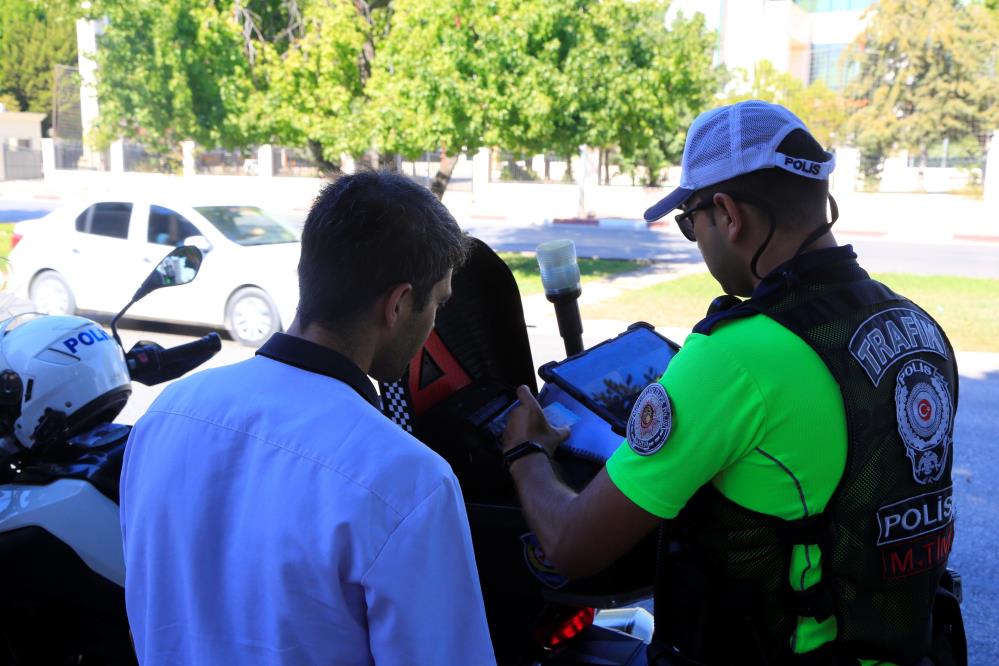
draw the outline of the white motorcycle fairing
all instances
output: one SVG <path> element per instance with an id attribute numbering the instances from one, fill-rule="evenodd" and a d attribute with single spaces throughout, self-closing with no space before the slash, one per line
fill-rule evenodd
<path id="1" fill-rule="evenodd" d="M 118 505 L 103 495 L 86 481 L 73 479 L 59 479 L 45 486 L 12 484 L 0 487 L 0 534 L 26 527 L 39 527 L 50 533 L 72 549 L 90 569 L 120 586 L 124 586 L 124 565 Z"/>

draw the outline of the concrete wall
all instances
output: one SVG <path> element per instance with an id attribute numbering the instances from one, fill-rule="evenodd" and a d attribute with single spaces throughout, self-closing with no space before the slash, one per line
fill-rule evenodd
<path id="1" fill-rule="evenodd" d="M 814 44 L 844 44 L 852 42 L 856 36 L 862 32 L 865 24 L 863 17 L 864 11 L 842 11 L 838 12 L 823 12 L 810 15 L 810 41 Z"/>
<path id="2" fill-rule="evenodd" d="M 921 167 L 908 165 L 908 152 L 903 151 L 891 157 L 886 158 L 880 180 L 879 192 L 920 192 L 943 193 L 960 190 L 966 187 L 971 180 L 971 170 L 965 168 Z"/>
<path id="3" fill-rule="evenodd" d="M 43 113 L 19 112 L 0 112 L 0 144 L 16 147 L 19 141 L 30 141 L 29 147 L 36 150 L 41 149 L 41 123 L 44 117 Z"/>

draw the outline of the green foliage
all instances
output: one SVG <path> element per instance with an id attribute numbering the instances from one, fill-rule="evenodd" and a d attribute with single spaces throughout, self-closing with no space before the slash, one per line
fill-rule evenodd
<path id="1" fill-rule="evenodd" d="M 13 223 L 0 223 L 0 261 L 0 274 L 4 274 L 8 266 L 6 259 L 10 252 L 10 247 L 12 240 L 14 225 Z"/>
<path id="2" fill-rule="evenodd" d="M 756 64 L 752 77 L 742 70 L 736 70 L 733 77 L 734 89 L 725 102 L 729 104 L 750 99 L 757 99 L 783 105 L 803 120 L 817 140 L 827 149 L 833 148 L 843 143 L 848 116 L 848 104 L 846 99 L 832 90 L 822 81 L 817 81 L 807 86 L 789 73 L 779 72 L 769 61 L 763 60 Z"/>
<path id="3" fill-rule="evenodd" d="M 164 148 L 189 138 L 207 146 L 235 147 L 265 141 L 309 148 L 332 171 L 344 153 L 356 157 L 368 152 L 412 158 L 429 150 L 441 152 L 442 167 L 433 189 L 443 193 L 454 157 L 463 150 L 474 152 L 481 146 L 500 146 L 510 150 L 575 155 L 580 144 L 619 150 L 625 164 L 646 164 L 653 184 L 665 164 L 679 160 L 685 127 L 709 102 L 719 80 L 712 63 L 712 41 L 701 19 L 678 18 L 668 29 L 665 23 L 667 0 L 450 0 L 219 0 L 213 3 L 191 0 L 102 0 L 99 10 L 111 22 L 98 47 L 103 142 L 124 134 Z"/>
<path id="4" fill-rule="evenodd" d="M 181 141 L 191 139 L 203 145 L 233 148 L 245 146 L 256 138 L 241 121 L 252 87 L 249 64 L 242 51 L 242 31 L 232 12 L 198 0 L 105 0 L 96 7 L 97 14 L 108 18 L 109 25 L 99 39 L 97 56 L 98 68 L 97 91 L 102 110 L 96 137 L 98 145 L 104 145 L 121 136 L 139 140 L 159 151 L 177 151 Z"/>
<path id="5" fill-rule="evenodd" d="M 74 3 L 67 0 L 3 0 L 0 4 L 0 99 L 13 111 L 31 111 L 52 114 L 53 71 L 56 64 L 76 65 L 77 57 Z"/>
<path id="6" fill-rule="evenodd" d="M 366 93 L 369 101 L 366 109 L 376 148 L 382 152 L 396 153 L 412 158 L 428 150 L 439 150 L 446 155 L 456 155 L 464 148 L 473 153 L 480 147 L 487 127 L 486 105 L 491 77 L 495 72 L 484 65 L 490 61 L 480 33 L 489 31 L 491 19 L 484 1 L 460 0 L 444 3 L 433 0 L 410 0 L 394 3 L 390 30 L 377 52 Z"/>
<path id="7" fill-rule="evenodd" d="M 259 60 L 255 70 L 256 88 L 247 107 L 244 122 L 265 140 L 291 146 L 315 146 L 321 159 L 334 164 L 339 163 L 341 154 L 359 154 L 368 148 L 370 136 L 363 123 L 364 92 L 360 59 L 366 44 L 375 40 L 378 26 L 369 24 L 350 0 L 332 0 L 328 2 L 314 2 L 303 7 L 301 32 L 287 42 L 256 42 Z"/>
<path id="8" fill-rule="evenodd" d="M 849 124 L 862 153 L 862 168 L 868 178 L 876 177 L 884 154 L 895 147 L 916 151 L 925 156 L 928 146 L 947 137 L 953 142 L 972 135 L 984 145 L 987 135 L 999 122 L 999 107 L 995 103 L 999 87 L 995 71 L 999 38 L 999 21 L 994 13 L 981 5 L 953 0 L 884 0 L 871 8 L 867 28 L 851 47 L 851 54 L 860 74 L 847 90 L 857 106 Z"/>
<path id="9" fill-rule="evenodd" d="M 701 14 L 689 20 L 679 14 L 668 30 L 664 20 L 669 3 L 659 0 L 639 0 L 632 2 L 619 0 L 615 2 L 591 2 L 585 19 L 579 27 L 579 44 L 570 57 L 569 70 L 580 105 L 582 143 L 599 148 L 617 148 L 624 164 L 643 164 L 646 168 L 646 185 L 657 185 L 664 166 L 679 161 L 687 128 L 696 116 L 708 106 L 719 83 L 719 71 L 712 66 L 713 36 L 706 31 Z"/>

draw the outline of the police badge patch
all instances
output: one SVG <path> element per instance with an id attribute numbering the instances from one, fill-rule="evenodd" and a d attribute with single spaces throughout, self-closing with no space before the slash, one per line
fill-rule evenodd
<path id="1" fill-rule="evenodd" d="M 558 589 L 565 586 L 568 582 L 567 578 L 558 573 L 545 554 L 537 537 L 532 533 L 528 532 L 521 535 L 521 540 L 524 547 L 523 551 L 526 564 L 533 575 L 544 584 L 552 589 Z"/>
<path id="2" fill-rule="evenodd" d="M 953 407 L 947 382 L 938 370 L 931 364 L 921 360 L 911 360 L 902 367 L 897 377 L 895 394 L 898 429 L 912 465 L 914 479 L 921 484 L 937 482 L 945 469 L 952 431 Z"/>
<path id="3" fill-rule="evenodd" d="M 665 389 L 660 383 L 652 383 L 645 388 L 639 396 L 631 412 L 627 426 L 627 439 L 630 447 L 635 453 L 645 456 L 653 454 L 663 447 L 670 434 L 673 420 L 671 402 Z"/>

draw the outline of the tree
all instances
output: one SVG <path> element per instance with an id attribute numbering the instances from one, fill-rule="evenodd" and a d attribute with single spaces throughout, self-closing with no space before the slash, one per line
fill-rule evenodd
<path id="1" fill-rule="evenodd" d="M 447 4 L 429 0 L 412 0 L 396 5 L 391 17 L 391 27 L 376 56 L 367 90 L 366 125 L 371 128 L 373 145 L 377 150 L 413 157 L 429 150 L 439 151 L 440 165 L 430 188 L 436 195 L 442 197 L 454 168 L 455 158 L 464 148 L 473 153 L 481 146 L 486 129 L 489 71 L 483 67 L 487 59 L 481 57 L 482 32 L 489 30 L 486 3 L 475 0 L 456 0 Z"/>
<path id="2" fill-rule="evenodd" d="M 813 135 L 825 148 L 830 149 L 842 144 L 845 138 L 848 115 L 848 102 L 845 96 L 832 90 L 823 81 L 816 81 L 807 86 L 789 73 L 779 72 L 767 59 L 756 63 L 751 77 L 743 70 L 735 70 L 733 78 L 734 91 L 725 100 L 729 104 L 750 99 L 756 99 L 783 105 L 804 121 Z"/>
<path id="3" fill-rule="evenodd" d="M 527 0 L 467 0 L 445 4 L 424 0 L 413 0 L 396 7 L 390 32 L 379 53 L 369 89 L 379 148 L 411 155 L 431 149 L 441 150 L 444 159 L 432 188 L 441 194 L 450 175 L 450 155 L 489 144 L 527 152 L 551 151 L 572 156 L 582 143 L 601 148 L 618 147 L 627 158 L 645 161 L 654 184 L 665 161 L 679 159 L 685 127 L 708 102 L 718 80 L 711 63 L 711 44 L 701 19 L 678 19 L 670 31 L 664 26 L 667 3 L 657 0 L 625 1 L 566 0 L 541 4 Z"/>
<path id="4" fill-rule="evenodd" d="M 703 15 L 697 14 L 690 20 L 679 14 L 667 30 L 665 18 L 669 3 L 662 0 L 619 0 L 610 2 L 590 2 L 585 22 L 580 26 L 581 35 L 567 65 L 576 93 L 579 97 L 584 125 L 579 142 L 598 148 L 616 148 L 626 164 L 645 166 L 646 185 L 658 185 L 664 166 L 680 161 L 686 129 L 696 116 L 708 106 L 720 82 L 720 72 L 712 64 L 712 37 L 705 28 Z"/>
<path id="5" fill-rule="evenodd" d="M 5 104 L 12 102 L 12 110 L 47 113 L 44 125 L 46 131 L 51 124 L 53 76 L 55 65 L 76 65 L 77 55 L 74 4 L 66 0 L 46 2 L 39 0 L 4 0 L 0 5 L 0 97 L 6 100 Z"/>
<path id="6" fill-rule="evenodd" d="M 203 145 L 240 149 L 255 143 L 274 142 L 308 147 L 325 172 L 338 173 L 341 153 L 358 154 L 368 148 L 368 132 L 359 125 L 359 113 L 377 39 L 386 23 L 387 0 L 233 0 L 208 3 L 196 0 L 104 0 L 95 6 L 93 15 L 108 18 L 108 26 L 98 44 L 98 95 L 102 109 L 97 138 L 103 145 L 120 136 L 138 139 L 161 151 L 175 150 L 181 141 L 189 139 Z"/>
<path id="7" fill-rule="evenodd" d="M 118 136 L 136 137 L 163 149 L 185 140 L 231 147 L 266 141 L 308 146 L 328 172 L 338 173 L 341 154 L 400 155 L 412 158 L 429 150 L 440 153 L 440 168 L 430 189 L 442 197 L 458 154 L 491 144 L 531 152 L 552 151 L 571 156 L 582 142 L 600 148 L 617 147 L 629 159 L 646 163 L 654 183 L 665 161 L 679 159 L 684 128 L 708 102 L 718 80 L 711 63 L 711 43 L 701 19 L 680 19 L 665 29 L 666 0 L 562 0 L 540 3 L 529 0 L 273 0 L 220 0 L 210 4 L 194 0 L 102 0 L 95 11 L 110 23 L 98 46 L 98 94 L 102 105 L 101 138 L 106 142 Z"/>
<path id="8" fill-rule="evenodd" d="M 243 51 L 244 42 L 241 27 L 233 13 L 199 0 L 107 0 L 95 6 L 96 15 L 106 17 L 109 24 L 98 42 L 97 94 L 102 109 L 95 138 L 102 146 L 121 136 L 137 139 L 164 153 L 176 151 L 183 140 L 193 140 L 203 145 L 241 148 L 254 141 L 256 132 L 241 121 L 253 86 L 249 63 Z"/>
<path id="9" fill-rule="evenodd" d="M 263 37 L 255 42 L 259 60 L 254 72 L 257 79 L 255 90 L 246 112 L 244 122 L 268 140 L 307 147 L 326 173 L 340 173 L 341 154 L 359 154 L 368 148 L 370 137 L 362 122 L 366 80 L 370 75 L 370 64 L 378 34 L 383 31 L 386 18 L 366 5 L 344 0 L 304 4 L 300 21 L 301 28 L 285 43 Z"/>
<path id="10" fill-rule="evenodd" d="M 869 178 L 877 173 L 883 154 L 895 146 L 917 151 L 924 165 L 930 145 L 944 139 L 955 142 L 969 136 L 976 136 L 984 150 L 988 135 L 999 123 L 999 107 L 995 103 L 999 86 L 995 72 L 999 34 L 995 13 L 980 5 L 953 0 L 883 0 L 871 8 L 867 27 L 851 47 L 851 55 L 860 73 L 847 92 L 857 105 L 850 127 L 862 152 L 862 163 Z"/>

